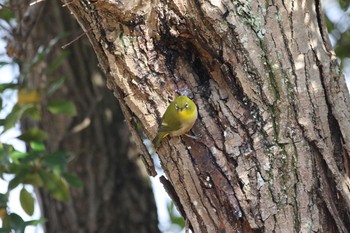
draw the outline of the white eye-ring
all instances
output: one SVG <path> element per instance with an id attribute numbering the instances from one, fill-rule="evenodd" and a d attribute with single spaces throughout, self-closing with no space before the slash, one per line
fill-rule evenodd
<path id="1" fill-rule="evenodd" d="M 186 101 L 185 108 L 188 109 L 189 105 Z"/>
<path id="2" fill-rule="evenodd" d="M 179 110 L 179 108 L 177 104 L 175 104 L 176 111 L 177 110 Z"/>

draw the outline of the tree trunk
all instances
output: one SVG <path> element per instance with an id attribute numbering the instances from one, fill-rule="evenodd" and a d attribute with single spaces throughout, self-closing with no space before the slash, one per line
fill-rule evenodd
<path id="1" fill-rule="evenodd" d="M 97 66 L 97 61 L 91 47 L 86 39 L 82 39 L 62 50 L 61 46 L 76 38 L 81 31 L 80 27 L 66 9 L 62 8 L 59 1 L 44 1 L 26 9 L 25 7 L 17 7 L 17 18 L 19 22 L 14 40 L 10 43 L 8 48 L 13 48 L 20 57 L 21 65 L 21 71 L 25 76 L 25 81 L 29 87 L 44 90 L 53 79 L 59 77 L 65 77 L 65 83 L 55 94 L 47 99 L 43 98 L 40 127 L 48 133 L 47 150 L 51 152 L 66 150 L 76 154 L 69 164 L 69 170 L 75 173 L 82 180 L 84 185 L 82 189 L 72 189 L 70 203 L 63 203 L 55 200 L 43 190 L 39 191 L 44 216 L 47 220 L 45 224 L 46 232 L 82 233 L 95 232 L 145 232 L 159 232 L 155 204 L 149 179 L 143 167 L 139 166 L 140 162 L 138 157 L 139 153 L 124 122 L 122 114 L 113 95 L 105 87 L 103 77 Z M 47 110 L 46 105 L 49 100 L 68 99 L 74 102 L 78 111 L 76 117 L 51 115 Z M 38 51 L 48 51 L 44 56 L 43 60 L 37 63 L 33 63 L 38 57 Z M 47 72 L 54 64 L 61 65 L 51 73 Z M 67 53 L 61 64 L 57 62 L 62 53 Z M 25 129 L 34 122 L 21 122 Z M 68 32 L 69 36 L 62 37 Z"/>
<path id="2" fill-rule="evenodd" d="M 199 109 L 199 118 L 192 131 L 200 139 L 196 140 L 185 136 L 165 139 L 157 151 L 167 178 L 161 179 L 182 214 L 190 223 L 195 232 L 350 232 L 350 196 L 349 166 L 350 134 L 349 95 L 328 39 L 320 1 L 197 1 L 189 0 L 167 1 L 136 1 L 86 0 L 65 2 L 88 36 L 107 78 L 107 86 L 112 90 L 119 101 L 127 123 L 144 154 L 144 160 L 149 174 L 154 175 L 153 163 L 136 129 L 141 125 L 150 140 L 155 137 L 160 119 L 171 99 L 180 94 L 187 95 L 194 99 Z"/>

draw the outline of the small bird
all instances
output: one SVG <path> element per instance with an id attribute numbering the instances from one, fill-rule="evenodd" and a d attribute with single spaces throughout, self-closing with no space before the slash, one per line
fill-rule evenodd
<path id="1" fill-rule="evenodd" d="M 186 96 L 177 96 L 174 101 L 170 103 L 163 115 L 161 124 L 158 130 L 157 135 L 153 141 L 157 149 L 159 146 L 161 141 L 168 135 L 173 136 L 179 136 L 184 134 L 188 132 L 193 126 L 197 118 L 198 114 L 197 108 L 194 102 Z"/>

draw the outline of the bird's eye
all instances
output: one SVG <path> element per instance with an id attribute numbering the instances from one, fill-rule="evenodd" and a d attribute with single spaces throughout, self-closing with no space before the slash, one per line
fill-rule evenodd
<path id="1" fill-rule="evenodd" d="M 176 111 L 177 110 L 179 110 L 179 108 L 177 104 L 175 104 Z"/>
<path id="2" fill-rule="evenodd" d="M 188 109 L 189 105 L 186 101 L 185 108 Z"/>

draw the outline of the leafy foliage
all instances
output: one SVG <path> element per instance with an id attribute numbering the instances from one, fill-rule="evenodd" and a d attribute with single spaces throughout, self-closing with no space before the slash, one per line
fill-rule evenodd
<path id="1" fill-rule="evenodd" d="M 350 5 L 350 1 L 348 0 L 339 0 L 339 3 L 342 9 L 347 10 L 348 9 Z"/>
<path id="2" fill-rule="evenodd" d="M 173 202 L 170 202 L 167 207 L 168 209 L 169 214 L 171 222 L 176 225 L 177 225 L 181 228 L 184 228 L 185 226 L 185 222 L 183 218 L 177 211 L 175 208 L 175 207 Z"/>
<path id="3" fill-rule="evenodd" d="M 346 58 L 350 58 L 350 30 L 348 22 L 350 17 L 349 15 L 350 3 L 349 1 L 342 0 L 338 0 L 338 2 L 331 2 L 332 6 L 330 8 L 326 5 L 331 3 L 325 3 L 326 23 L 328 30 L 330 35 L 333 40 L 334 49 L 338 58 L 342 61 Z"/>
<path id="4" fill-rule="evenodd" d="M 34 211 L 34 198 L 23 185 L 31 185 L 38 188 L 42 188 L 48 192 L 56 199 L 62 201 L 68 201 L 70 197 L 69 186 L 78 187 L 82 187 L 82 184 L 78 178 L 73 175 L 66 172 L 66 167 L 69 159 L 73 154 L 66 151 L 57 151 L 52 153 L 46 152 L 45 141 L 47 138 L 47 133 L 41 129 L 33 126 L 16 138 L 25 142 L 28 148 L 28 152 L 22 152 L 17 150 L 10 144 L 0 142 L 0 177 L 2 178 L 4 174 L 10 174 L 14 176 L 9 182 L 6 193 L 0 193 L 0 216 L 3 221 L 3 227 L 0 231 L 9 232 L 14 229 L 17 232 L 24 232 L 25 227 L 31 224 L 39 224 L 41 220 L 25 222 L 20 216 L 14 213 L 9 213 L 7 209 L 7 201 L 11 191 L 18 186 L 22 185 L 20 196 L 20 203 L 23 209 L 28 215 L 32 215 Z M 77 113 L 73 102 L 61 100 L 47 104 L 47 106 L 42 105 L 39 96 L 36 91 L 27 91 L 18 91 L 23 95 L 19 98 L 17 103 L 6 117 L 0 121 L 2 128 L 2 134 L 16 125 L 22 118 L 29 118 L 34 121 L 40 118 L 40 111 L 45 108 L 53 114 L 62 114 L 73 115 Z M 8 88 L 18 88 L 18 85 L 13 85 L 10 83 L 1 86 L 4 90 Z"/>
<path id="5" fill-rule="evenodd" d="M 34 212 L 34 197 L 23 187 L 20 192 L 20 202 L 23 209 L 28 215 L 32 216 Z"/>
<path id="6" fill-rule="evenodd" d="M 50 102 L 48 105 L 48 109 L 51 113 L 56 114 L 64 114 L 73 116 L 76 115 L 77 112 L 75 106 L 73 102 L 65 100 L 58 100 L 56 101 Z"/>
<path id="7" fill-rule="evenodd" d="M 54 71 L 58 69 L 68 54 L 67 52 L 62 52 L 45 70 L 47 81 L 38 89 L 28 88 L 25 78 L 30 77 L 31 70 L 33 69 L 45 60 L 55 42 L 60 38 L 45 48 L 41 46 L 31 64 L 24 64 L 25 69 L 17 80 L 0 84 L 0 112 L 4 114 L 9 91 L 17 94 L 17 100 L 13 107 L 0 121 L 0 134 L 1 136 L 24 120 L 32 122 L 32 127 L 21 133 L 17 139 L 25 143 L 27 151 L 19 151 L 11 144 L 0 141 L 0 179 L 4 179 L 10 175 L 7 191 L 0 194 L 0 218 L 3 222 L 0 232 L 24 232 L 26 227 L 30 225 L 36 225 L 44 222 L 44 219 L 25 221 L 20 216 L 9 209 L 8 203 L 12 190 L 17 187 L 21 189 L 19 200 L 23 210 L 31 217 L 34 212 L 35 197 L 28 190 L 28 185 L 44 189 L 56 199 L 60 201 L 68 201 L 70 198 L 70 187 L 81 188 L 83 183 L 74 175 L 67 172 L 67 164 L 74 155 L 67 151 L 61 151 L 49 152 L 46 147 L 47 133 L 36 124 L 41 118 L 43 112 L 48 112 L 54 116 L 59 115 L 74 116 L 77 112 L 75 105 L 72 101 L 54 98 L 54 93 L 64 85 L 65 77 L 53 77 Z M 15 24 L 14 13 L 6 7 L 0 10 L 0 23 L 3 28 L 11 29 Z M 8 61 L 4 58 L 0 59 L 0 69 L 7 66 L 13 66 L 14 62 Z"/>

